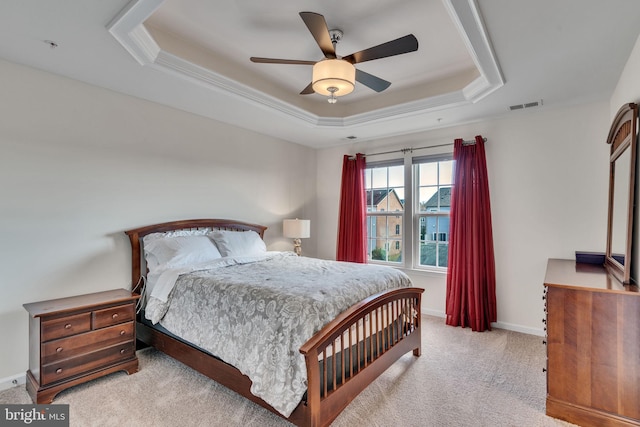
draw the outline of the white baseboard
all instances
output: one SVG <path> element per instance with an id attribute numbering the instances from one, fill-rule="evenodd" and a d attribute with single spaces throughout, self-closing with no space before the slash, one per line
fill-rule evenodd
<path id="1" fill-rule="evenodd" d="M 444 312 L 434 310 L 424 309 L 423 307 L 421 311 L 423 315 L 424 314 L 436 317 L 445 318 L 446 316 Z"/>
<path id="2" fill-rule="evenodd" d="M 544 336 L 545 334 L 544 330 L 540 329 L 532 328 L 514 324 L 499 321 L 492 323 L 492 327 L 503 329 L 526 334 L 540 336 Z M 445 318 L 446 316 L 444 312 L 440 311 L 426 309 L 422 308 L 422 313 L 428 315 L 436 317 Z"/>
<path id="3" fill-rule="evenodd" d="M 26 374 L 22 373 L 23 374 L 18 374 L 13 376 L 0 379 L 0 391 L 6 390 L 13 387 L 20 386 L 24 386 L 26 382 Z"/>
<path id="4" fill-rule="evenodd" d="M 540 336 L 544 336 L 545 334 L 544 330 L 535 328 L 527 327 L 522 326 L 498 321 L 492 324 L 499 329 L 503 329 L 526 334 Z"/>

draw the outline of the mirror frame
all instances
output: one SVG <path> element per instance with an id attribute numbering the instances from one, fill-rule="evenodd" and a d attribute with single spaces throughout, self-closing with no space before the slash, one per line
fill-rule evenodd
<path id="1" fill-rule="evenodd" d="M 605 268 L 624 284 L 630 284 L 632 240 L 634 209 L 636 155 L 638 108 L 637 104 L 631 103 L 622 106 L 613 120 L 606 143 L 611 145 L 610 153 L 608 210 L 607 239 L 605 258 Z M 624 251 L 624 265 L 615 259 L 612 253 L 612 242 L 615 172 L 615 162 L 627 149 L 631 150 L 629 176 L 623 179 L 629 179 L 628 210 L 626 217 Z"/>

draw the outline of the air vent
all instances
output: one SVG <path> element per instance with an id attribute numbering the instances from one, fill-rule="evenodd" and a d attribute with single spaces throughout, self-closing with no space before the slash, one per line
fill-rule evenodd
<path id="1" fill-rule="evenodd" d="M 529 102 L 530 103 L 512 105 L 508 108 L 512 111 L 528 108 L 540 106 L 543 104 L 542 100 L 539 101 Z"/>

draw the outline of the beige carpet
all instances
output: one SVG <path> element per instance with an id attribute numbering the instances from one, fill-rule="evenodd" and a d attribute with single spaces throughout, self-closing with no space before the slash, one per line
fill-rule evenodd
<path id="1" fill-rule="evenodd" d="M 503 330 L 479 333 L 470 330 L 445 326 L 442 318 L 424 316 L 423 355 L 417 358 L 408 353 L 358 396 L 334 422 L 332 426 L 378 426 L 382 427 L 429 426 L 500 426 L 527 427 L 572 425 L 545 415 L 546 378 L 542 370 L 545 365 L 545 349 L 542 338 Z M 170 358 L 152 349 L 139 350 L 140 372 L 130 376 L 123 373 L 116 373 L 60 393 L 53 403 L 70 404 L 70 426 L 214 426 L 292 426 L 289 423 Z M 0 392 L 0 403 L 31 403 L 23 385 Z"/>

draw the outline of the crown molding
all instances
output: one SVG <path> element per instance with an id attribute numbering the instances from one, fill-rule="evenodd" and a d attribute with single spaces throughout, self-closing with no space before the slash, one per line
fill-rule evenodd
<path id="1" fill-rule="evenodd" d="M 336 128 L 353 126 L 391 120 L 469 103 L 475 103 L 504 85 L 504 81 L 475 0 L 444 0 L 444 3 L 460 33 L 479 72 L 480 76 L 462 90 L 345 117 L 325 117 L 317 115 L 267 94 L 163 50 L 154 39 L 144 26 L 144 22 L 165 0 L 133 0 L 108 23 L 107 29 L 114 37 L 139 64 L 198 83 L 211 90 L 220 91 L 239 100 L 257 105 L 306 124 L 323 128 Z"/>
<path id="2" fill-rule="evenodd" d="M 107 26 L 107 29 L 112 35 L 134 58 L 141 65 L 148 65 L 154 63 L 161 49 L 143 25 L 144 21 L 166 0 L 132 0 L 115 16 Z"/>
<path id="3" fill-rule="evenodd" d="M 480 77 L 463 89 L 468 100 L 475 103 L 504 85 L 504 80 L 485 27 L 483 19 L 479 12 L 476 0 L 445 0 L 444 3 L 454 23 L 457 27 L 477 68 L 480 72 Z"/>

